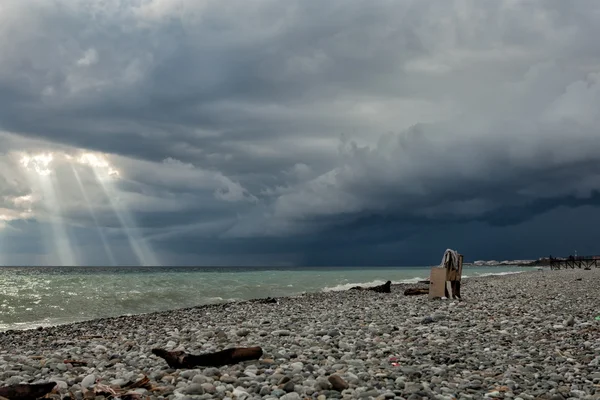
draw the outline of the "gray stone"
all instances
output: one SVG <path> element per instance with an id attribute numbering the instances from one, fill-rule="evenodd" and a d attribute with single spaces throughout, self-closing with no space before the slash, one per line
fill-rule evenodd
<path id="1" fill-rule="evenodd" d="M 205 376 L 201 374 L 195 374 L 192 379 L 192 383 L 195 383 L 202 384 L 206 382 L 208 382 L 208 378 Z"/>
<path id="2" fill-rule="evenodd" d="M 341 370 L 346 368 L 346 366 L 347 365 L 338 363 L 339 364 L 335 364 L 330 368 L 334 371 L 336 371 Z"/>
<path id="3" fill-rule="evenodd" d="M 271 393 L 271 388 L 268 386 L 262 386 L 260 389 L 259 394 L 264 397 L 265 396 Z"/>
<path id="4" fill-rule="evenodd" d="M 288 393 L 280 397 L 280 399 L 287 400 L 301 400 L 301 398 L 299 394 L 294 392 L 290 392 L 292 393 Z"/>
<path id="5" fill-rule="evenodd" d="M 125 385 L 127 382 L 123 379 L 115 379 L 110 381 L 110 384 L 114 386 L 120 386 L 118 387 Z"/>
<path id="6" fill-rule="evenodd" d="M 314 384 L 315 389 L 320 390 L 329 390 L 332 388 L 332 384 L 326 379 L 322 377 L 321 377 L 317 379 L 315 385 Z"/>
<path id="7" fill-rule="evenodd" d="M 202 385 L 197 383 L 193 383 L 191 384 L 185 388 L 184 393 L 192 395 L 201 395 L 205 393 L 205 391 Z"/>
<path id="8" fill-rule="evenodd" d="M 379 396 L 379 392 L 375 390 L 369 390 L 371 391 L 366 391 L 359 394 L 359 397 L 362 398 L 376 397 Z"/>
<path id="9" fill-rule="evenodd" d="M 192 378 L 199 373 L 197 370 L 187 370 L 183 371 L 178 375 L 184 378 L 188 379 Z"/>
<path id="10" fill-rule="evenodd" d="M 55 367 L 57 370 L 63 372 L 68 370 L 67 365 L 64 363 L 57 363 Z"/>
<path id="11" fill-rule="evenodd" d="M 212 368 L 207 368 L 203 370 L 203 375 L 204 375 L 208 377 L 216 377 L 221 376 L 221 373 L 219 369 L 211 367 Z"/>
<path id="12" fill-rule="evenodd" d="M 290 367 L 294 370 L 302 370 L 304 368 L 304 364 L 301 362 L 295 362 L 290 365 Z"/>
<path id="13" fill-rule="evenodd" d="M 24 380 L 23 377 L 16 375 L 9 378 L 5 381 L 5 385 L 7 385 L 7 386 L 19 384 Z"/>
<path id="14" fill-rule="evenodd" d="M 216 393 L 216 388 L 212 383 L 204 382 L 206 383 L 201 383 L 202 388 L 204 389 L 205 393 L 212 394 Z"/>
<path id="15" fill-rule="evenodd" d="M 286 392 L 293 392 L 295 389 L 295 385 L 293 381 L 289 381 L 283 385 L 282 389 Z"/>
<path id="16" fill-rule="evenodd" d="M 227 375 L 222 375 L 219 379 L 221 382 L 231 384 L 237 382 L 237 379 L 231 376 Z"/>

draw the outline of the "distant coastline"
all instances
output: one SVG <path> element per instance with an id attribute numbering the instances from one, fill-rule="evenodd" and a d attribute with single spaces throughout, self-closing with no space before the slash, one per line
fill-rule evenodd
<path id="1" fill-rule="evenodd" d="M 471 267 L 504 267 L 511 266 L 528 267 L 549 266 L 549 258 L 541 258 L 537 260 L 505 260 L 501 261 L 495 260 L 479 260 L 469 263 L 464 262 L 464 266 Z"/>

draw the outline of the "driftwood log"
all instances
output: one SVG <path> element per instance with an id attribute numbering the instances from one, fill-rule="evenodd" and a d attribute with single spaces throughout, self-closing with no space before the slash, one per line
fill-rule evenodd
<path id="1" fill-rule="evenodd" d="M 385 284 L 372 287 L 368 287 L 366 288 L 359 286 L 352 287 L 350 290 L 369 290 L 381 293 L 391 293 L 391 281 L 387 281 Z"/>
<path id="2" fill-rule="evenodd" d="M 213 367 L 217 367 L 239 363 L 244 361 L 257 360 L 263 355 L 263 351 L 261 347 L 250 347 L 248 348 L 232 348 L 217 352 L 198 355 L 194 355 L 181 351 L 169 351 L 157 348 L 153 349 L 152 353 L 164 359 L 171 368 L 176 368 L 180 369 L 185 368 L 191 369 L 200 366 Z"/>
<path id="3" fill-rule="evenodd" d="M 429 293 L 429 289 L 427 288 L 409 288 L 404 291 L 404 295 L 406 296 L 417 295 L 424 295 Z"/>
<path id="4" fill-rule="evenodd" d="M 11 400 L 35 400 L 43 397 L 52 391 L 55 387 L 57 383 L 51 382 L 46 383 L 34 384 L 20 384 L 2 387 L 0 387 L 0 397 L 2 397 Z"/>

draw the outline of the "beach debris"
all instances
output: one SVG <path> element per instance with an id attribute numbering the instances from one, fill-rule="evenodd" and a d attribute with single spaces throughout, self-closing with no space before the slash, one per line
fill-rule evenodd
<path id="1" fill-rule="evenodd" d="M 144 376 L 143 378 L 137 381 L 129 383 L 122 388 L 111 387 L 111 386 L 99 383 L 95 384 L 94 389 L 86 391 L 90 398 L 94 398 L 97 396 L 106 396 L 119 397 L 123 399 L 128 398 L 133 399 L 138 398 L 139 394 L 131 390 L 136 389 L 145 389 L 151 391 L 161 390 L 159 387 L 153 387 L 148 377 Z"/>
<path id="2" fill-rule="evenodd" d="M 391 286 L 392 282 L 388 280 L 385 284 L 371 287 L 366 287 L 356 286 L 351 288 L 350 290 L 369 290 L 374 291 L 380 293 L 391 293 Z"/>
<path id="3" fill-rule="evenodd" d="M 432 268 L 430 275 L 429 298 L 432 299 L 441 298 L 445 297 L 450 299 L 461 298 L 460 289 L 464 256 L 453 250 L 447 249 L 444 254 L 440 266 Z"/>
<path id="4" fill-rule="evenodd" d="M 190 354 L 183 351 L 169 351 L 157 348 L 152 349 L 152 353 L 164 359 L 171 368 L 193 368 L 198 366 L 217 367 L 239 363 L 244 361 L 257 360 L 263 355 L 263 351 L 261 347 L 238 348 L 230 348 L 218 352 L 195 355 Z"/>
<path id="5" fill-rule="evenodd" d="M 46 382 L 48 383 L 30 384 L 19 384 L 2 387 L 0 387 L 0 396 L 12 400 L 32 400 L 41 398 L 48 394 L 55 388 L 56 384 L 55 382 Z"/>
<path id="6" fill-rule="evenodd" d="M 261 298 L 260 303 L 267 304 L 278 304 L 278 302 L 276 298 L 268 297 L 266 299 L 262 299 Z"/>
<path id="7" fill-rule="evenodd" d="M 404 291 L 404 295 L 406 296 L 417 295 L 424 295 L 429 293 L 429 289 L 427 288 L 409 288 Z"/>
<path id="8" fill-rule="evenodd" d="M 147 376 L 144 376 L 143 378 L 139 380 L 132 383 L 126 384 L 123 389 L 131 389 L 142 388 L 150 390 L 152 387 L 150 380 Z"/>
<path id="9" fill-rule="evenodd" d="M 100 383 L 96 384 L 93 393 L 95 398 L 96 395 L 110 396 L 117 397 L 120 393 L 121 391 L 104 384 L 98 384 Z"/>
<path id="10" fill-rule="evenodd" d="M 68 359 L 63 361 L 64 364 L 70 364 L 74 366 L 87 366 L 87 362 L 86 361 L 78 360 L 74 360 Z"/>

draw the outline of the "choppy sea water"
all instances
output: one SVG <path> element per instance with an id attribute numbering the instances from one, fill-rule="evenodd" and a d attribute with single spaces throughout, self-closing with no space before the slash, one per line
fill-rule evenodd
<path id="1" fill-rule="evenodd" d="M 268 297 L 293 296 L 308 292 L 344 290 L 357 285 L 375 285 L 390 280 L 395 283 L 409 283 L 428 278 L 430 267 L 292 268 L 240 268 L 234 267 L 218 268 L 162 267 L 145 268 L 49 267 L 0 267 L 0 331 L 10 329 L 23 329 L 114 316 L 152 312 L 229 301 Z M 463 277 L 480 276 L 521 272 L 532 268 L 510 267 L 464 267 Z"/>

